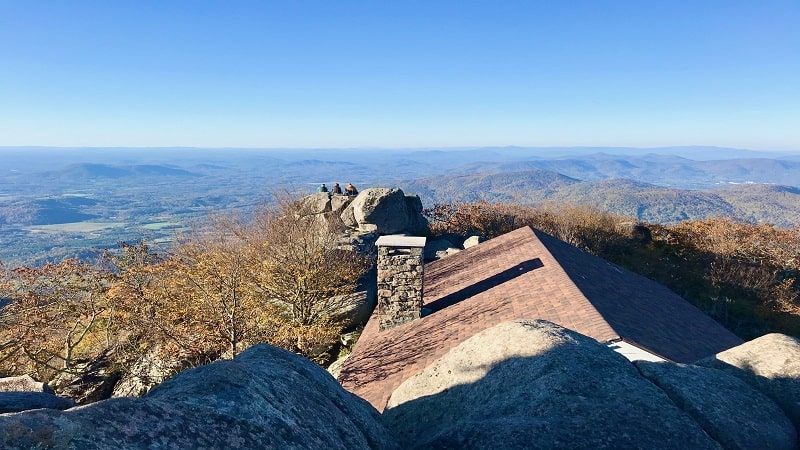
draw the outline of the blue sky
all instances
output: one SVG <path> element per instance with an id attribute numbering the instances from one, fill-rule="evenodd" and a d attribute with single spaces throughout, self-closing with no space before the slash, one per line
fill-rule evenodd
<path id="1" fill-rule="evenodd" d="M 0 146 L 40 145 L 69 146 L 328 147 L 432 147 L 509 145 L 532 146 L 626 146 L 711 145 L 770 150 L 800 150 L 800 0 L 648 1 L 360 1 L 22 1 L 0 0 Z"/>

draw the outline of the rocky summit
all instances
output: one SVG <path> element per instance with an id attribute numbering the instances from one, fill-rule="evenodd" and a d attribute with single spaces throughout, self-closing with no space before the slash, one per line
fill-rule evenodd
<path id="1" fill-rule="evenodd" d="M 332 229 L 337 230 L 345 227 L 356 233 L 394 234 L 399 233 L 417 233 L 427 229 L 427 221 L 422 214 L 423 209 L 421 199 L 417 196 L 404 193 L 401 189 L 376 187 L 363 190 L 356 197 L 325 193 L 317 193 L 306 196 L 298 201 L 298 208 L 302 214 L 318 216 L 317 226 L 322 229 Z"/>
<path id="2" fill-rule="evenodd" d="M 39 409 L 13 414 L 0 415 L 0 449 L 200 449 L 339 449 L 398 448 L 389 432 L 381 423 L 378 413 L 366 402 L 342 389 L 328 373 L 310 361 L 286 351 L 266 345 L 258 345 L 242 353 L 232 360 L 220 361 L 184 372 L 161 384 L 141 398 L 116 398 L 69 410 Z"/>
<path id="3" fill-rule="evenodd" d="M 751 448 L 791 449 L 797 446 L 796 431 L 780 407 L 757 390 L 736 378 L 718 370 L 668 363 L 632 363 L 619 354 L 589 338 L 545 321 L 519 320 L 500 324 L 476 334 L 399 386 L 393 393 L 383 417 L 405 448 L 539 448 L 543 449 L 562 448 L 710 448 L 744 449 Z"/>
<path id="4" fill-rule="evenodd" d="M 467 339 L 395 389 L 382 416 L 364 400 L 344 390 L 326 371 L 303 357 L 266 345 L 256 345 L 234 358 L 187 370 L 164 382 L 140 398 L 115 398 L 66 410 L 40 409 L 0 415 L 0 448 L 7 449 L 326 449 L 470 448 L 613 449 L 620 448 L 755 449 L 797 449 L 797 433 L 791 419 L 800 377 L 794 361 L 800 342 L 782 335 L 769 335 L 741 345 L 701 363 L 709 366 L 631 361 L 590 338 L 543 320 L 516 320 L 498 324 Z M 47 390 L 31 380 L 6 380 L 15 389 Z"/>

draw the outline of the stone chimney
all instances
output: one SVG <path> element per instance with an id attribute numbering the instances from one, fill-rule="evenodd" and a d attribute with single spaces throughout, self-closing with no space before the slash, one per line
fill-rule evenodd
<path id="1" fill-rule="evenodd" d="M 396 235 L 380 236 L 376 243 L 378 247 L 377 271 L 378 293 L 378 307 L 379 330 L 382 331 L 413 320 L 420 318 L 423 301 L 423 254 L 426 238 Z"/>

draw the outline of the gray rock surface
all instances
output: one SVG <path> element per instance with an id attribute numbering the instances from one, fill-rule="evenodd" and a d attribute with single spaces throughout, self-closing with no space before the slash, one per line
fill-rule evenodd
<path id="1" fill-rule="evenodd" d="M 775 403 L 740 379 L 722 371 L 704 367 L 667 363 L 636 361 L 636 365 L 642 375 L 653 382 L 666 393 L 675 404 L 699 423 L 708 434 L 727 449 L 746 449 L 767 448 L 773 450 L 783 449 L 788 450 L 797 448 L 797 435 L 792 423 Z"/>
<path id="2" fill-rule="evenodd" d="M 23 376 L 6 377 L 0 378 L 0 392 L 44 392 L 54 394 L 54 392 L 50 386 L 45 383 L 37 381 L 28 375 L 21 375 Z"/>
<path id="3" fill-rule="evenodd" d="M 139 397 L 144 395 L 152 388 L 174 375 L 187 368 L 191 363 L 177 354 L 169 356 L 164 356 L 159 345 L 150 349 L 141 356 L 139 360 L 132 364 L 129 370 L 114 386 L 111 397 Z"/>
<path id="4" fill-rule="evenodd" d="M 308 221 L 304 224 L 313 230 L 314 230 L 320 233 L 321 237 L 329 233 L 337 234 L 344 232 L 345 226 L 339 216 L 329 212 L 320 214 L 316 214 L 307 216 Z"/>
<path id="5" fill-rule="evenodd" d="M 331 199 L 327 193 L 313 193 L 315 194 L 308 195 L 300 199 L 297 204 L 299 212 L 304 215 L 313 214 L 320 214 L 331 211 L 332 209 Z"/>
<path id="6" fill-rule="evenodd" d="M 0 414 L 22 411 L 41 408 L 62 409 L 72 408 L 75 404 L 74 400 L 56 395 L 52 388 L 45 383 L 35 380 L 29 375 L 22 375 L 17 377 L 6 377 L 0 378 Z"/>
<path id="7" fill-rule="evenodd" d="M 723 370 L 743 380 L 771 398 L 781 407 L 794 424 L 796 429 L 800 430 L 800 339 L 780 334 L 773 333 L 755 339 L 700 361 L 695 364 Z"/>
<path id="8" fill-rule="evenodd" d="M 376 251 L 376 242 L 380 235 L 376 233 L 357 233 L 343 236 L 340 242 L 340 247 L 343 248 L 350 249 L 357 252 L 362 255 L 374 255 Z"/>
<path id="9" fill-rule="evenodd" d="M 692 448 L 719 448 L 718 444 L 705 433 L 700 426 L 675 406 L 663 392 L 641 376 L 633 365 L 620 355 L 591 339 L 545 321 L 514 321 L 504 323 L 483 331 L 468 339 L 397 388 L 391 397 L 384 418 L 406 448 Z"/>
<path id="10" fill-rule="evenodd" d="M 406 194 L 405 197 L 406 202 L 410 210 L 417 213 L 422 213 L 423 209 L 423 205 L 421 200 L 419 196 L 414 194 Z"/>
<path id="11" fill-rule="evenodd" d="M 458 253 L 462 250 L 455 248 L 449 248 L 444 250 L 438 251 L 435 254 L 434 260 L 435 259 L 441 259 Z"/>
<path id="12" fill-rule="evenodd" d="M 439 239 L 426 242 L 424 250 L 424 259 L 428 261 L 435 260 L 447 255 L 457 253 L 460 249 L 456 248 L 456 246 L 446 239 Z"/>
<path id="13" fill-rule="evenodd" d="M 339 305 L 335 318 L 343 321 L 343 327 L 344 331 L 350 331 L 367 323 L 377 304 L 377 272 L 376 268 L 372 268 L 361 278 L 355 292 L 351 294 L 332 298 L 332 304 Z"/>
<path id="14" fill-rule="evenodd" d="M 338 379 L 343 365 L 349 356 L 347 355 L 340 358 L 335 361 L 326 369 L 333 377 Z"/>
<path id="15" fill-rule="evenodd" d="M 353 207 L 352 206 L 352 202 L 345 207 L 340 214 L 340 219 L 347 227 L 354 228 L 358 228 L 358 223 L 356 220 Z"/>
<path id="16" fill-rule="evenodd" d="M 61 397 L 49 392 L 36 392 L 32 391 L 28 392 L 9 392 L 0 392 L 0 414 L 10 413 L 43 408 L 62 410 L 75 406 L 75 402 L 72 399 Z"/>
<path id="17" fill-rule="evenodd" d="M 463 248 L 466 249 L 475 246 L 484 241 L 482 237 L 475 235 L 466 238 L 463 243 Z"/>
<path id="18" fill-rule="evenodd" d="M 337 195 L 333 195 L 330 199 L 330 204 L 331 212 L 339 216 L 344 210 L 352 201 L 355 198 L 351 196 Z"/>
<path id="19" fill-rule="evenodd" d="M 0 416 L 0 448 L 9 449 L 47 448 L 52 449 L 224 449 L 276 448 L 287 449 L 390 449 L 398 448 L 390 433 L 381 423 L 379 414 L 365 401 L 343 390 L 329 374 L 311 362 L 289 352 L 265 345 L 258 345 L 242 353 L 235 358 L 188 370 L 159 385 L 142 398 L 116 398 L 65 411 L 39 410 Z"/>
<path id="20" fill-rule="evenodd" d="M 415 211 L 416 205 L 414 201 L 407 201 L 404 193 L 401 189 L 378 188 L 371 188 L 363 190 L 342 213 L 342 220 L 347 224 L 349 220 L 348 210 L 352 210 L 353 217 L 360 230 L 368 232 L 376 232 L 380 234 L 390 234 L 419 231 L 420 222 L 424 222 L 424 217 L 421 221 L 419 212 Z M 409 203 L 413 204 L 409 208 Z"/>
<path id="21" fill-rule="evenodd" d="M 424 208 L 421 200 L 419 196 L 414 194 L 406 194 L 405 197 L 408 208 L 412 212 L 411 223 L 407 231 L 413 233 L 419 232 L 428 228 L 428 221 L 422 214 Z"/>

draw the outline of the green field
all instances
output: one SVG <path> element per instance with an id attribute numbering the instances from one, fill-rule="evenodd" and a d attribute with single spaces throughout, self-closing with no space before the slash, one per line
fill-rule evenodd
<path id="1" fill-rule="evenodd" d="M 75 222 L 73 223 L 69 223 L 45 225 L 37 225 L 25 227 L 23 228 L 26 230 L 33 233 L 56 233 L 60 232 L 67 233 L 89 233 L 103 230 L 111 228 L 121 227 L 126 224 L 123 222 Z"/>

